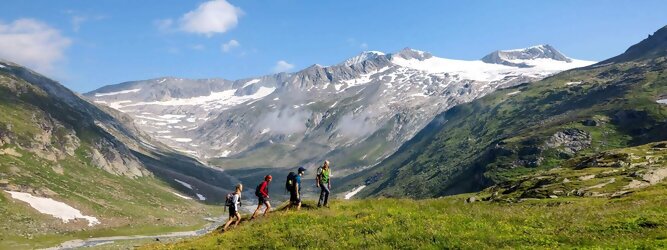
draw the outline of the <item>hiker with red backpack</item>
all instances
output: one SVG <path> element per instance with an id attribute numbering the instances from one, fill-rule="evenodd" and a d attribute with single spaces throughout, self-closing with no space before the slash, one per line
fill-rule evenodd
<path id="1" fill-rule="evenodd" d="M 271 206 L 269 200 L 269 193 L 268 186 L 272 179 L 272 175 L 266 175 L 263 182 L 259 184 L 255 191 L 255 194 L 258 198 L 258 205 L 251 218 L 252 220 L 256 217 L 262 206 L 266 206 L 266 207 L 263 214 L 266 216 L 270 210 Z"/>
<path id="2" fill-rule="evenodd" d="M 241 195 L 243 187 L 242 184 L 238 184 L 235 189 L 235 192 L 228 194 L 227 193 L 225 205 L 229 208 L 229 219 L 227 223 L 223 226 L 223 231 L 227 231 L 228 228 L 234 221 L 235 223 L 233 227 L 235 227 L 241 222 L 241 217 L 239 212 L 239 208 L 241 204 Z"/>
<path id="3" fill-rule="evenodd" d="M 298 212 L 301 207 L 301 178 L 305 172 L 305 167 L 299 167 L 297 174 L 290 172 L 287 177 L 286 185 L 286 189 L 290 192 L 290 200 L 286 210 L 288 210 L 294 206 L 296 206 Z"/>

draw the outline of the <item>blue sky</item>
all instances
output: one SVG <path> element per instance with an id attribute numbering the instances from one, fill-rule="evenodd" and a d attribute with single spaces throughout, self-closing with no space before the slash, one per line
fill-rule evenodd
<path id="1" fill-rule="evenodd" d="M 618 54 L 667 23 L 667 1 L 435 1 L 351 1 L 233 0 L 201 1 L 167 0 L 154 1 L 106 0 L 93 1 L 83 0 L 54 1 L 48 0 L 4 0 L 0 11 L 0 57 L 26 65 L 60 81 L 77 92 L 86 92 L 108 84 L 165 76 L 237 79 L 267 74 L 277 71 L 295 71 L 316 63 L 324 65 L 335 64 L 364 50 L 396 51 L 406 47 L 427 51 L 437 56 L 456 59 L 478 59 L 495 50 L 519 48 L 549 43 L 570 57 L 589 60 L 601 60 Z"/>

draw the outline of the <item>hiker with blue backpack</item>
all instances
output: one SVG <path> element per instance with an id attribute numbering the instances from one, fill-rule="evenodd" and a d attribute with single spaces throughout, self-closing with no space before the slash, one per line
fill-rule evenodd
<path id="1" fill-rule="evenodd" d="M 323 165 L 317 169 L 316 182 L 318 187 L 320 187 L 321 191 L 317 206 L 320 207 L 323 205 L 328 208 L 328 198 L 330 193 L 331 185 L 331 179 L 330 181 L 331 174 L 331 170 L 329 166 L 330 162 L 327 160 L 325 160 Z"/>
<path id="2" fill-rule="evenodd" d="M 249 219 L 254 219 L 257 215 L 262 207 L 262 206 L 266 206 L 266 207 L 263 214 L 265 217 L 269 212 L 271 208 L 268 188 L 270 183 L 272 179 L 272 175 L 266 175 L 263 182 L 258 185 L 255 191 L 255 194 L 258 198 L 258 205 L 251 218 Z"/>
<path id="3" fill-rule="evenodd" d="M 233 227 L 235 227 L 241 222 L 241 217 L 239 212 L 239 208 L 241 204 L 241 195 L 243 188 L 242 184 L 237 184 L 235 190 L 235 192 L 231 193 L 226 196 L 226 200 L 225 204 L 229 209 L 229 219 L 227 223 L 223 226 L 223 231 L 227 231 L 228 227 L 234 222 L 235 222 Z"/>
<path id="4" fill-rule="evenodd" d="M 288 210 L 294 206 L 296 206 L 298 212 L 301 207 L 301 178 L 305 172 L 305 168 L 300 166 L 296 174 L 294 172 L 290 172 L 287 177 L 286 186 L 286 190 L 290 192 L 290 200 L 286 210 Z"/>

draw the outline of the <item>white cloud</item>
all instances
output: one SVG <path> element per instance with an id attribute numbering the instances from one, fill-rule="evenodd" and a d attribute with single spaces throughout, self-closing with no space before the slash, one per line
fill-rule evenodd
<path id="1" fill-rule="evenodd" d="M 221 48 L 223 52 L 228 52 L 235 48 L 240 46 L 240 43 L 236 40 L 233 39 L 229 41 L 228 42 L 221 45 Z"/>
<path id="2" fill-rule="evenodd" d="M 368 49 L 368 44 L 364 42 L 365 43 L 361 43 L 360 46 L 360 48 L 364 50 Z"/>
<path id="3" fill-rule="evenodd" d="M 224 0 L 212 0 L 201 4 L 195 9 L 183 15 L 180 19 L 180 30 L 187 32 L 201 34 L 208 36 L 212 36 L 216 33 L 223 33 L 235 27 L 238 23 L 238 19 L 244 13 L 241 9 L 232 5 Z"/>
<path id="4" fill-rule="evenodd" d="M 191 49 L 196 50 L 204 50 L 206 47 L 202 44 L 194 44 L 196 45 L 192 45 L 191 48 Z"/>
<path id="5" fill-rule="evenodd" d="M 42 73 L 51 74 L 55 72 L 56 63 L 65 59 L 64 51 L 71 43 L 70 39 L 61 35 L 59 30 L 53 28 L 44 23 L 34 19 L 25 18 L 18 19 L 10 23 L 6 23 L 0 22 L 0 58 L 16 62 Z"/>
<path id="6" fill-rule="evenodd" d="M 294 65 L 287 62 L 283 60 L 279 60 L 273 68 L 272 71 L 275 73 L 285 72 L 290 70 L 294 68 Z"/>

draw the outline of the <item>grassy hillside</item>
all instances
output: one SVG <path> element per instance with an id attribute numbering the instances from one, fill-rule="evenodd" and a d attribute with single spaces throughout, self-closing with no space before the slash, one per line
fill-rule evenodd
<path id="1" fill-rule="evenodd" d="M 0 225 L 0 249 L 27 249 L 54 246 L 66 240 L 96 236 L 125 235 L 196 229 L 207 223 L 202 219 L 220 213 L 219 208 L 201 204 L 192 199 L 187 200 L 174 194 L 170 185 L 180 189 L 182 194 L 194 196 L 193 192 L 176 183 L 169 183 L 156 177 L 172 180 L 178 174 L 183 175 L 179 167 L 192 169 L 193 176 L 202 175 L 202 180 L 221 182 L 220 175 L 210 174 L 215 171 L 206 169 L 189 162 L 181 163 L 184 157 L 166 154 L 162 155 L 165 159 L 151 158 L 164 151 L 155 150 L 149 157 L 132 150 L 131 144 L 141 144 L 137 138 L 111 116 L 85 101 L 55 82 L 19 66 L 2 62 L 4 66 L 0 70 Z M 90 227 L 84 219 L 65 223 L 59 219 L 39 212 L 25 202 L 14 199 L 6 191 L 21 192 L 62 202 L 81 211 L 84 215 L 96 217 L 101 224 Z M 204 185 L 196 185 L 197 192 L 203 193 Z M 199 183 L 178 176 L 194 185 Z"/>
<path id="2" fill-rule="evenodd" d="M 244 223 L 237 228 L 224 233 L 216 232 L 203 237 L 172 244 L 156 244 L 145 246 L 141 249 L 266 249 L 305 248 L 372 249 L 400 248 L 405 249 L 484 249 L 517 248 L 537 249 L 552 248 L 615 248 L 626 249 L 667 247 L 667 186 L 660 184 L 629 196 L 617 199 L 595 198 L 563 198 L 543 200 L 526 200 L 520 203 L 486 202 L 463 203 L 466 196 L 455 196 L 436 199 L 416 200 L 398 199 L 370 199 L 334 202 L 330 209 L 309 210 L 298 212 L 277 212 L 266 218 Z"/>
<path id="3" fill-rule="evenodd" d="M 93 216 L 99 219 L 101 224 L 89 228 L 86 221 L 72 221 L 65 224 L 59 219 L 40 213 L 25 202 L 12 199 L 8 193 L 0 190 L 0 249 L 25 249 L 54 246 L 66 240 L 101 236 L 128 235 L 197 229 L 206 223 L 202 218 L 220 214 L 219 208 L 200 204 L 192 200 L 186 200 L 178 197 L 172 193 L 166 184 L 153 177 L 144 177 L 133 179 L 114 175 L 93 166 L 82 157 L 70 157 L 58 162 L 59 170 L 54 170 L 53 163 L 35 156 L 29 152 L 18 150 L 20 157 L 4 155 L 0 155 L 0 174 L 6 183 L 0 185 L 0 189 L 19 190 L 63 202 L 79 210 L 85 215 Z"/>
<path id="4" fill-rule="evenodd" d="M 374 168 L 342 180 L 345 185 L 344 191 L 363 184 L 368 186 L 357 195 L 365 196 L 414 197 L 432 197 L 480 190 L 491 185 L 514 180 L 531 173 L 563 166 L 568 160 L 591 156 L 606 150 L 635 146 L 667 139 L 667 105 L 656 102 L 667 97 L 667 58 L 649 49 L 646 56 L 638 56 L 637 49 L 631 49 L 635 60 L 607 63 L 563 72 L 540 81 L 499 91 L 467 104 L 457 106 L 443 113 L 397 152 Z M 651 45 L 667 43 L 662 37 L 667 33 L 666 26 L 649 39 L 632 48 L 641 48 Z M 662 39 L 656 43 L 653 39 Z"/>

